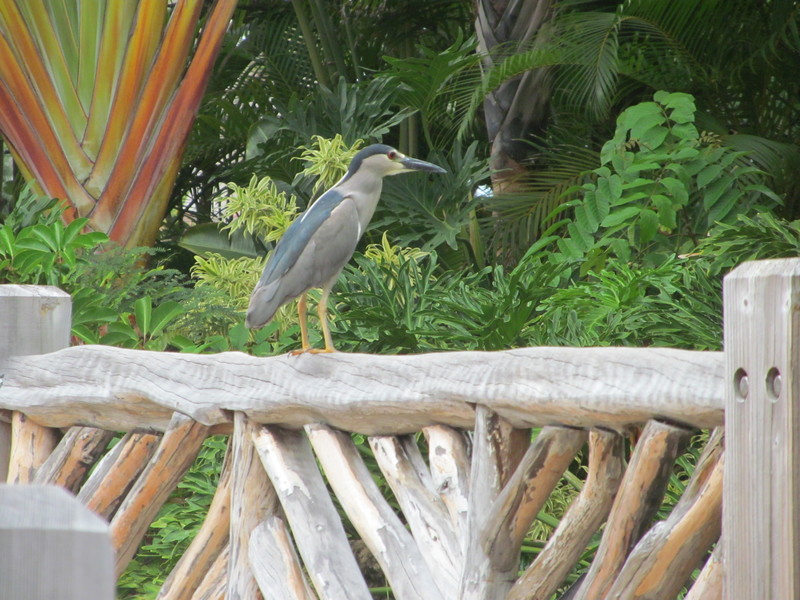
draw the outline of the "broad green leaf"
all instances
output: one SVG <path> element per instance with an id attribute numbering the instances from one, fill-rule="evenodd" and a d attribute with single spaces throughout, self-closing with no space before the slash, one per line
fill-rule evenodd
<path id="1" fill-rule="evenodd" d="M 717 178 L 723 170 L 722 166 L 718 164 L 713 164 L 708 166 L 699 172 L 696 179 L 698 188 L 704 188 L 711 182 Z"/>
<path id="2" fill-rule="evenodd" d="M 145 296 L 137 299 L 133 304 L 135 321 L 141 333 L 145 338 L 151 335 L 151 321 L 153 309 L 152 304 L 152 300 L 150 296 Z"/>
<path id="3" fill-rule="evenodd" d="M 52 249 L 50 245 L 38 238 L 30 237 L 18 237 L 15 245 L 17 248 L 21 248 L 29 250 L 33 250 L 43 254 L 51 253 Z"/>
<path id="4" fill-rule="evenodd" d="M 716 181 L 705 189 L 703 196 L 703 205 L 706 210 L 710 210 L 716 203 L 725 191 L 731 188 L 733 182 L 727 177 L 725 178 L 721 178 Z"/>
<path id="5" fill-rule="evenodd" d="M 15 238 L 14 234 L 10 227 L 6 225 L 0 228 L 0 254 L 7 256 L 13 256 L 14 252 Z"/>
<path id="6" fill-rule="evenodd" d="M 109 241 L 109 237 L 105 233 L 99 232 L 90 232 L 85 234 L 81 234 L 73 240 L 72 244 L 76 247 L 89 248 L 94 248 L 101 244 Z"/>
<path id="7" fill-rule="evenodd" d="M 603 221 L 602 224 L 605 227 L 612 227 L 633 220 L 641 211 L 643 209 L 639 206 L 629 206 L 612 211 Z"/>
<path id="8" fill-rule="evenodd" d="M 180 303 L 173 301 L 166 301 L 158 305 L 152 312 L 150 336 L 155 336 L 162 332 L 176 317 L 185 313 L 185 308 Z"/>
<path id="9" fill-rule="evenodd" d="M 242 320 L 230 328 L 229 335 L 231 346 L 234 350 L 244 351 L 249 338 L 249 333 Z"/>
<path id="10" fill-rule="evenodd" d="M 651 200 L 657 211 L 660 226 L 670 231 L 674 230 L 677 226 L 676 219 L 676 213 L 672 199 L 663 195 L 657 194 L 652 196 Z"/>
<path id="11" fill-rule="evenodd" d="M 662 145 L 669 134 L 669 130 L 665 127 L 656 127 L 646 131 L 639 140 L 641 145 L 650 150 L 658 148 Z"/>
<path id="12" fill-rule="evenodd" d="M 641 243 L 648 243 L 654 239 L 658 230 L 659 221 L 658 216 L 654 211 L 645 208 L 641 212 L 639 217 L 640 239 Z"/>
<path id="13" fill-rule="evenodd" d="M 86 225 L 88 222 L 88 218 L 79 218 L 71 222 L 64 231 L 62 244 L 66 245 L 70 244 Z"/>
<path id="14" fill-rule="evenodd" d="M 660 182 L 667 191 L 673 198 L 675 202 L 681 206 L 686 206 L 689 199 L 689 192 L 683 183 L 677 179 L 670 177 L 665 177 L 660 180 Z"/>
<path id="15" fill-rule="evenodd" d="M 716 222 L 722 221 L 728 216 L 735 205 L 744 193 L 740 189 L 730 188 L 723 195 L 714 205 L 709 212 L 706 224 L 710 227 Z"/>
<path id="16" fill-rule="evenodd" d="M 206 256 L 210 253 L 216 253 L 230 259 L 237 258 L 244 256 L 254 259 L 264 254 L 256 245 L 252 236 L 247 235 L 239 230 L 231 234 L 221 230 L 217 223 L 206 223 L 191 228 L 182 236 L 179 242 L 180 246 L 200 256 Z"/>
<path id="17" fill-rule="evenodd" d="M 43 242 L 52 251 L 58 251 L 61 247 L 61 241 L 63 237 L 64 228 L 62 222 L 55 222 L 51 228 L 40 224 L 35 225 L 30 228 L 31 235 L 34 236 Z"/>

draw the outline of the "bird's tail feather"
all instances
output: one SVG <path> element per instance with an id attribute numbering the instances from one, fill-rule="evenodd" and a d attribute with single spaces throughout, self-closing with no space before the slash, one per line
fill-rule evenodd
<path id="1" fill-rule="evenodd" d="M 269 322 L 283 303 L 277 296 L 274 284 L 263 286 L 258 286 L 253 293 L 250 300 L 246 315 L 245 323 L 248 328 L 258 328 L 263 326 Z"/>

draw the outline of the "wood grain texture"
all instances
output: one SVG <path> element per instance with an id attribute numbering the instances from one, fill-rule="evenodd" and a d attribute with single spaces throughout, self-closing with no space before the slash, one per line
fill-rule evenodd
<path id="1" fill-rule="evenodd" d="M 800 332 L 800 259 L 782 259 L 744 263 L 729 274 L 724 280 L 724 339 L 726 364 L 725 381 L 726 470 L 724 484 L 723 517 L 726 600 L 759 600 L 767 598 L 800 598 L 800 442 L 800 354 L 798 347 Z"/>
<path id="2" fill-rule="evenodd" d="M 306 579 L 292 541 L 292 536 L 282 520 L 272 516 L 255 528 L 251 536 L 249 556 L 253 571 L 263 596 L 272 600 L 317 600 Z"/>
<path id="3" fill-rule="evenodd" d="M 3 362 L 11 356 L 37 355 L 57 351 L 69 346 L 71 325 L 71 298 L 69 294 L 55 287 L 47 286 L 4 284 L 0 286 L 0 373 L 4 373 Z"/>
<path id="4" fill-rule="evenodd" d="M 619 434 L 595 430 L 589 434 L 589 461 L 587 478 L 580 493 L 573 501 L 546 545 L 508 593 L 505 600 L 549 600 L 568 575 L 585 550 L 592 537 L 607 517 L 620 484 L 624 471 L 624 440 Z"/>
<path id="5" fill-rule="evenodd" d="M 58 430 L 42 426 L 30 420 L 26 414 L 16 411 L 12 414 L 11 431 L 11 442 L 7 483 L 18 484 L 33 483 L 37 471 L 45 462 L 56 447 L 61 433 Z"/>
<path id="6" fill-rule="evenodd" d="M 517 568 L 498 570 L 485 549 L 483 531 L 488 517 L 499 494 L 514 472 L 530 443 L 530 431 L 526 429 L 515 429 L 506 421 L 485 406 L 477 406 L 473 449 L 470 474 L 469 511 L 466 533 L 464 537 L 464 564 L 460 580 L 459 600 L 491 600 L 504 597 L 516 578 Z"/>
<path id="7" fill-rule="evenodd" d="M 541 429 L 533 443 L 528 448 L 519 465 L 492 505 L 481 531 L 482 544 L 486 553 L 497 570 L 504 571 L 516 568 L 519 563 L 519 550 L 527 532 L 561 477 L 585 442 L 588 436 L 587 431 L 560 427 L 546 427 Z"/>
<path id="8" fill-rule="evenodd" d="M 78 493 L 78 497 L 86 506 L 109 521 L 154 454 L 161 439 L 160 435 L 129 432 L 101 459 Z"/>
<path id="9" fill-rule="evenodd" d="M 191 598 L 191 600 L 225 600 L 228 583 L 229 558 L 230 546 L 226 545 L 212 565 L 210 569 L 206 572 L 200 585 Z"/>
<path id="10" fill-rule="evenodd" d="M 486 405 L 516 428 L 554 424 L 621 428 L 657 417 L 701 427 L 722 425 L 722 354 L 657 348 L 531 348 L 492 352 L 451 352 L 422 355 L 388 356 L 337 353 L 259 358 L 235 352 L 210 355 L 163 353 L 98 346 L 79 346 L 42 356 L 12 357 L 4 364 L 5 382 L 0 399 L 0 408 L 22 410 L 39 423 L 61 427 L 79 424 L 124 431 L 142 427 L 163 430 L 176 410 L 210 426 L 230 421 L 230 411 L 244 411 L 255 422 L 299 428 L 308 423 L 321 422 L 345 430 L 372 435 L 413 433 L 428 425 L 443 424 L 466 429 L 472 428 L 475 404 Z"/>
<path id="11" fill-rule="evenodd" d="M 236 412 L 234 416 L 234 431 L 229 443 L 233 444 L 233 465 L 232 498 L 230 526 L 230 551 L 228 559 L 228 585 L 225 597 L 228 600 L 260 600 L 262 597 L 249 562 L 249 550 L 250 538 L 254 529 L 261 523 L 279 511 L 279 505 L 276 493 L 261 463 L 252 439 L 259 430 L 259 425 L 249 420 L 244 413 Z"/>
<path id="12" fill-rule="evenodd" d="M 207 572 L 211 570 L 219 555 L 229 545 L 232 472 L 232 445 L 229 443 L 215 493 L 202 525 L 190 544 L 162 585 L 156 600 L 190 600 L 195 592 L 200 587 Z"/>
<path id="13" fill-rule="evenodd" d="M 411 535 L 383 497 L 360 456 L 349 434 L 331 429 L 322 425 L 308 425 L 305 429 L 330 485 L 351 522 L 380 565 L 397 600 L 441 600 L 443 596 L 418 547 Z"/>
<path id="14" fill-rule="evenodd" d="M 721 526 L 723 471 L 723 432 L 719 427 L 711 437 L 693 472 L 684 492 L 667 519 L 656 524 L 645 534 L 632 551 L 609 593 L 610 598 L 628 598 L 634 600 L 656 600 L 676 597 L 693 572 L 703 561 L 712 545 L 719 539 Z"/>
<path id="15" fill-rule="evenodd" d="M 459 548 L 465 547 L 469 512 L 469 502 L 470 442 L 467 433 L 447 426 L 435 425 L 422 429 L 428 445 L 428 459 L 432 481 L 449 512 L 452 525 L 458 538 Z"/>
<path id="16" fill-rule="evenodd" d="M 301 431 L 291 431 L 275 427 L 260 427 L 253 435 L 255 447 L 278 496 L 309 575 L 320 598 L 327 600 L 369 600 L 371 596 L 351 549 L 346 532 L 325 484 L 305 433 Z M 283 555 L 275 568 L 293 572 L 290 557 Z M 279 527 L 275 524 L 264 532 L 280 536 Z M 277 574 L 268 570 L 261 573 L 265 581 L 273 578 Z M 301 589 L 294 585 L 297 593 Z"/>
<path id="17" fill-rule="evenodd" d="M 430 474 L 413 436 L 375 436 L 369 438 L 369 443 L 379 467 L 399 504 L 403 515 L 419 548 L 426 549 L 422 554 L 432 573 L 436 574 L 438 586 L 445 598 L 457 598 L 462 562 L 462 552 L 447 509 L 437 492 Z"/>
<path id="18" fill-rule="evenodd" d="M 651 420 L 646 426 L 635 448 L 610 514 L 596 555 L 583 583 L 575 596 L 575 600 L 591 600 L 606 598 L 630 551 L 649 527 L 651 520 L 660 506 L 676 458 L 683 450 L 690 437 L 690 430 Z"/>
<path id="19" fill-rule="evenodd" d="M 723 563 L 722 559 L 723 545 L 718 543 L 709 557 L 694 584 L 683 600 L 722 600 L 723 594 Z"/>
<path id="20" fill-rule="evenodd" d="M 170 426 L 162 438 L 155 452 L 137 480 L 130 490 L 111 521 L 110 531 L 116 555 L 115 567 L 117 575 L 121 574 L 134 555 L 149 526 L 165 501 L 193 462 L 207 433 L 208 427 L 176 412 Z"/>
<path id="21" fill-rule="evenodd" d="M 86 474 L 106 448 L 114 433 L 105 430 L 88 427 L 71 427 L 60 441 L 53 452 L 37 471 L 34 479 L 34 483 L 59 485 L 72 492 L 77 493 Z"/>
<path id="22" fill-rule="evenodd" d="M 16 285 L 0 284 L 0 404 L 10 391 L 7 363 L 17 358 L 54 352 L 69 347 L 71 322 L 71 298 L 66 292 L 51 286 Z M 0 436 L 0 457 L 8 457 L 8 466 L 0 467 L 4 476 L 0 480 L 12 483 L 30 483 L 34 481 L 36 471 L 50 455 L 61 436 L 59 431 L 49 431 L 39 426 L 34 418 L 22 410 L 22 414 L 16 414 L 11 417 L 11 436 L 7 435 L 9 429 L 4 427 L 5 434 Z"/>
<path id="23" fill-rule="evenodd" d="M 0 417 L 0 482 L 6 482 L 8 477 L 11 448 L 12 433 L 10 419 L 8 423 Z"/>

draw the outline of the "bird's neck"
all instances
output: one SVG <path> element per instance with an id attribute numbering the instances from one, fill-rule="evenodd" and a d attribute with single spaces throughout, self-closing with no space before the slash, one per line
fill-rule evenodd
<path id="1" fill-rule="evenodd" d="M 381 195 L 383 181 L 381 177 L 377 177 L 369 173 L 356 173 L 346 182 L 341 191 L 352 197 L 356 204 L 362 233 L 365 231 L 374 213 Z"/>

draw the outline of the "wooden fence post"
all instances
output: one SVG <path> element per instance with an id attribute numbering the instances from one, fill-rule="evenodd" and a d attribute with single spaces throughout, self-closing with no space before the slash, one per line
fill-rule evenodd
<path id="1" fill-rule="evenodd" d="M 781 259 L 745 263 L 730 273 L 724 281 L 724 312 L 726 369 L 725 398 L 726 454 L 723 493 L 723 528 L 724 600 L 756 600 L 800 598 L 800 345 L 800 259 Z"/>
<path id="2" fill-rule="evenodd" d="M 53 286 L 0 285 L 0 394 L 2 394 L 3 361 L 12 356 L 49 353 L 69 346 L 71 326 L 71 297 L 65 292 Z M 0 425 L 0 480 L 16 483 L 32 482 L 34 471 L 50 454 L 58 440 L 53 430 L 37 425 L 20 414 L 7 415 L 12 426 Z"/>
<path id="3" fill-rule="evenodd" d="M 57 486 L 26 485 L 19 486 L 0 484 L 0 561 L 0 598 L 16 599 L 111 600 L 114 596 L 113 556 L 107 523 L 83 505 L 68 492 Z"/>

